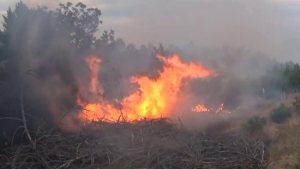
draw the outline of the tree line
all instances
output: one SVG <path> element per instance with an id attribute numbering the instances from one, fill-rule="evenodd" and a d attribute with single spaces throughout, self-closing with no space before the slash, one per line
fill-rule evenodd
<path id="1" fill-rule="evenodd" d="M 287 94 L 291 93 L 298 92 L 300 88 L 300 68 L 299 64 L 295 64 L 292 62 L 286 62 L 288 63 L 274 65 L 272 69 L 267 71 L 265 75 L 261 77 L 260 82 L 261 80 L 261 88 L 265 88 L 267 96 L 268 97 L 270 98 L 279 96 L 278 94 L 282 95 L 279 97 L 282 97 L 283 94 Z"/>

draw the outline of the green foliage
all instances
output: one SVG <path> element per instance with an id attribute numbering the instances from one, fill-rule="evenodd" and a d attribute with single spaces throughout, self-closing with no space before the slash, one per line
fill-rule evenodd
<path id="1" fill-rule="evenodd" d="M 100 20 L 101 12 L 98 8 L 87 8 L 87 6 L 80 2 L 74 6 L 70 1 L 66 4 L 59 3 L 59 8 L 55 11 L 55 15 L 58 21 L 57 28 L 61 33 L 69 35 L 70 41 L 74 46 L 77 52 L 84 52 L 94 46 L 96 39 L 95 34 L 98 30 L 98 26 L 103 22 Z"/>
<path id="2" fill-rule="evenodd" d="M 261 77 L 260 84 L 261 85 L 258 89 L 261 94 L 262 87 L 263 88 L 265 89 L 265 97 L 268 98 L 280 97 L 281 96 L 276 96 L 277 92 L 277 91 L 281 91 L 284 90 L 284 87 L 286 83 L 286 80 L 283 74 L 283 72 L 281 68 L 277 65 L 275 65 L 271 70 L 267 71 L 265 75 Z"/>
<path id="3" fill-rule="evenodd" d="M 264 125 L 266 125 L 267 121 L 265 117 L 262 117 L 256 116 L 254 117 L 253 117 L 247 120 L 247 122 L 243 125 L 245 126 L 243 126 L 246 131 L 251 134 L 253 134 L 255 132 L 262 130 Z"/>
<path id="4" fill-rule="evenodd" d="M 294 169 L 300 169 L 300 159 L 298 159 L 298 162 L 291 168 Z"/>
<path id="5" fill-rule="evenodd" d="M 300 97 L 296 96 L 298 97 L 295 97 L 295 99 L 292 104 L 293 104 L 293 106 L 297 113 L 300 113 Z"/>
<path id="6" fill-rule="evenodd" d="M 283 72 L 283 74 L 285 81 L 285 85 L 286 89 L 295 89 L 299 87 L 300 83 L 300 66 L 297 64 L 293 65 L 295 64 L 290 63 L 290 64 L 286 66 Z"/>
<path id="7" fill-rule="evenodd" d="M 283 104 L 281 104 L 280 107 L 277 108 L 272 110 L 270 114 L 270 119 L 275 123 L 281 123 L 285 121 L 292 116 L 291 110 Z"/>
<path id="8" fill-rule="evenodd" d="M 265 94 L 266 98 L 272 98 L 276 97 L 279 98 L 278 91 L 285 92 L 289 92 L 292 90 L 296 89 L 300 90 L 300 66 L 297 64 L 292 63 L 294 62 L 289 62 L 285 64 L 282 64 L 279 68 L 279 65 L 275 65 L 271 70 L 267 71 L 265 75 L 261 77 L 261 84 L 260 88 L 264 88 L 266 89 L 266 93 Z"/>
<path id="9" fill-rule="evenodd" d="M 293 166 L 293 169 L 300 169 L 300 162 L 299 162 Z"/>

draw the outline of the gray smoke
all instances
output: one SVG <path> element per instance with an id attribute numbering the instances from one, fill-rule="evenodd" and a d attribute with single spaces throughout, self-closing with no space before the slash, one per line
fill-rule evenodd
<path id="1" fill-rule="evenodd" d="M 27 70 L 36 70 L 43 78 L 41 82 L 30 80 L 28 86 L 33 86 L 29 92 L 39 98 L 43 97 L 49 108 L 48 112 L 54 113 L 57 119 L 76 102 L 76 97 L 79 82 L 86 92 L 86 99 L 94 101 L 88 92 L 89 76 L 89 70 L 82 58 L 91 53 L 100 57 L 102 61 L 98 77 L 105 90 L 104 98 L 113 103 L 115 99 L 122 99 L 137 89 L 136 85 L 129 82 L 130 77 L 143 74 L 153 78 L 157 76 L 163 65 L 155 57 L 153 47 L 161 43 L 166 45 L 174 44 L 160 52 L 181 54 L 183 62 L 194 62 L 201 63 L 207 68 L 216 72 L 219 76 L 206 79 L 191 80 L 188 86 L 183 85 L 179 94 L 181 96 L 176 107 L 174 107 L 174 114 L 191 118 L 191 107 L 201 103 L 211 107 L 216 107 L 223 103 L 225 108 L 232 110 L 243 104 L 255 104 L 261 97 L 261 87 L 257 84 L 251 85 L 253 81 L 257 82 L 265 73 L 278 63 L 274 58 L 281 61 L 284 57 L 288 59 L 294 59 L 298 52 L 297 41 L 298 34 L 294 31 L 299 25 L 293 25 L 291 18 L 295 17 L 295 10 L 289 10 L 290 4 L 272 1 L 231 0 L 171 1 L 144 1 L 130 0 L 125 2 L 120 0 L 108 1 L 86 1 L 87 5 L 103 7 L 103 20 L 105 26 L 97 33 L 102 35 L 103 29 L 110 27 L 116 31 L 116 36 L 122 38 L 128 42 L 133 42 L 137 45 L 129 45 L 120 39 L 113 41 L 103 49 L 95 49 L 86 53 L 72 53 L 64 37 L 56 36 L 45 42 L 41 40 L 47 31 L 47 26 L 52 26 L 48 16 L 34 16 L 36 21 L 26 26 L 26 31 L 23 32 L 26 36 L 20 44 L 25 44 L 19 52 L 23 54 L 23 60 L 18 62 L 22 73 Z M 57 1 L 32 1 L 26 1 L 29 5 L 44 4 L 49 5 L 50 9 L 56 7 Z M 21 29 L 21 25 L 15 25 L 16 32 Z M 156 45 L 141 46 L 150 42 Z M 187 99 L 186 95 L 191 95 L 191 99 Z M 191 41 L 195 42 L 184 45 Z"/>
<path id="2" fill-rule="evenodd" d="M 138 45 L 145 44 L 151 42 L 156 45 L 159 43 L 168 44 L 174 44 L 180 46 L 192 41 L 199 46 L 220 48 L 226 44 L 235 48 L 242 48 L 256 52 L 264 53 L 281 61 L 295 60 L 299 63 L 298 55 L 299 51 L 298 47 L 299 41 L 299 16 L 299 1 L 295 0 L 259 0 L 255 1 L 251 0 L 190 0 L 186 1 L 180 0 L 170 1 L 150 0 L 146 1 L 130 0 L 126 1 L 118 0 L 109 1 L 103 0 L 98 1 L 85 0 L 81 1 L 89 6 L 99 7 L 103 13 L 104 29 L 114 29 L 119 37 L 123 38 L 128 42 Z M 45 4 L 53 8 L 57 7 L 58 2 L 66 2 L 66 0 L 25 0 L 24 2 L 32 6 Z M 12 6 L 16 1 L 3 0 L 1 5 L 5 11 L 9 5 Z M 77 4 L 77 0 L 72 2 Z"/>

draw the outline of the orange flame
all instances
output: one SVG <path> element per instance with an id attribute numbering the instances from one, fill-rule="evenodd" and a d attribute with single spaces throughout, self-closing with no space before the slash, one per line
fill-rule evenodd
<path id="1" fill-rule="evenodd" d="M 207 109 L 209 108 L 207 108 L 203 105 L 200 104 L 195 107 L 191 109 L 193 110 L 191 111 L 196 112 L 208 112 L 213 110 L 213 108 Z M 229 113 L 229 114 L 232 112 L 224 110 L 224 103 L 222 103 L 219 108 L 215 111 L 216 115 L 218 113 L 222 113 L 223 116 L 224 114 L 225 113 Z"/>
<path id="2" fill-rule="evenodd" d="M 207 108 L 203 105 L 198 105 L 192 109 L 192 111 L 197 112 L 207 112 L 211 110 Z"/>
<path id="3" fill-rule="evenodd" d="M 85 111 L 80 116 L 80 118 L 85 118 L 88 120 L 93 120 L 105 117 L 115 120 L 122 118 L 126 118 L 127 121 L 138 119 L 145 117 L 150 118 L 158 118 L 162 116 L 168 116 L 169 113 L 173 105 L 176 101 L 181 82 L 183 78 L 204 78 L 213 74 L 211 71 L 207 70 L 201 65 L 192 62 L 188 64 L 183 63 L 178 55 L 167 58 L 159 55 L 156 57 L 166 64 L 165 65 L 162 71 L 157 79 L 153 80 L 145 76 L 132 77 L 132 81 L 137 83 L 139 86 L 139 90 L 133 93 L 119 102 L 123 109 L 119 110 L 104 100 L 99 97 L 99 103 L 84 103 L 78 96 L 78 104 L 84 107 Z M 89 56 L 86 61 L 90 68 L 91 72 L 90 90 L 92 94 L 98 95 L 102 93 L 103 89 L 97 78 L 101 60 L 94 56 Z"/>
<path id="4" fill-rule="evenodd" d="M 221 105 L 216 112 L 217 113 L 225 111 L 224 110 L 223 111 L 224 103 L 221 104 Z"/>

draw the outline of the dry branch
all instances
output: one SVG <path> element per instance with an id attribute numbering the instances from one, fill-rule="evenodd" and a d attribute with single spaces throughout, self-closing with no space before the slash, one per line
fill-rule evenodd
<path id="1" fill-rule="evenodd" d="M 115 168 L 143 168 L 152 169 L 161 168 L 182 168 L 205 169 L 217 168 L 220 169 L 247 169 L 249 168 L 262 169 L 266 168 L 265 145 L 259 141 L 254 141 L 243 135 L 229 136 L 210 136 L 206 134 L 197 134 L 180 129 L 169 119 L 161 118 L 159 119 L 147 119 L 131 123 L 121 122 L 117 123 L 99 122 L 95 122 L 84 129 L 85 133 L 59 133 L 54 131 L 51 133 L 47 132 L 38 134 L 36 140 L 36 149 L 39 154 L 40 158 L 52 168 Z M 45 168 L 45 166 L 36 156 L 30 145 L 25 144 L 13 147 L 9 149 L 5 150 L 6 156 L 0 156 L 0 168 Z"/>

